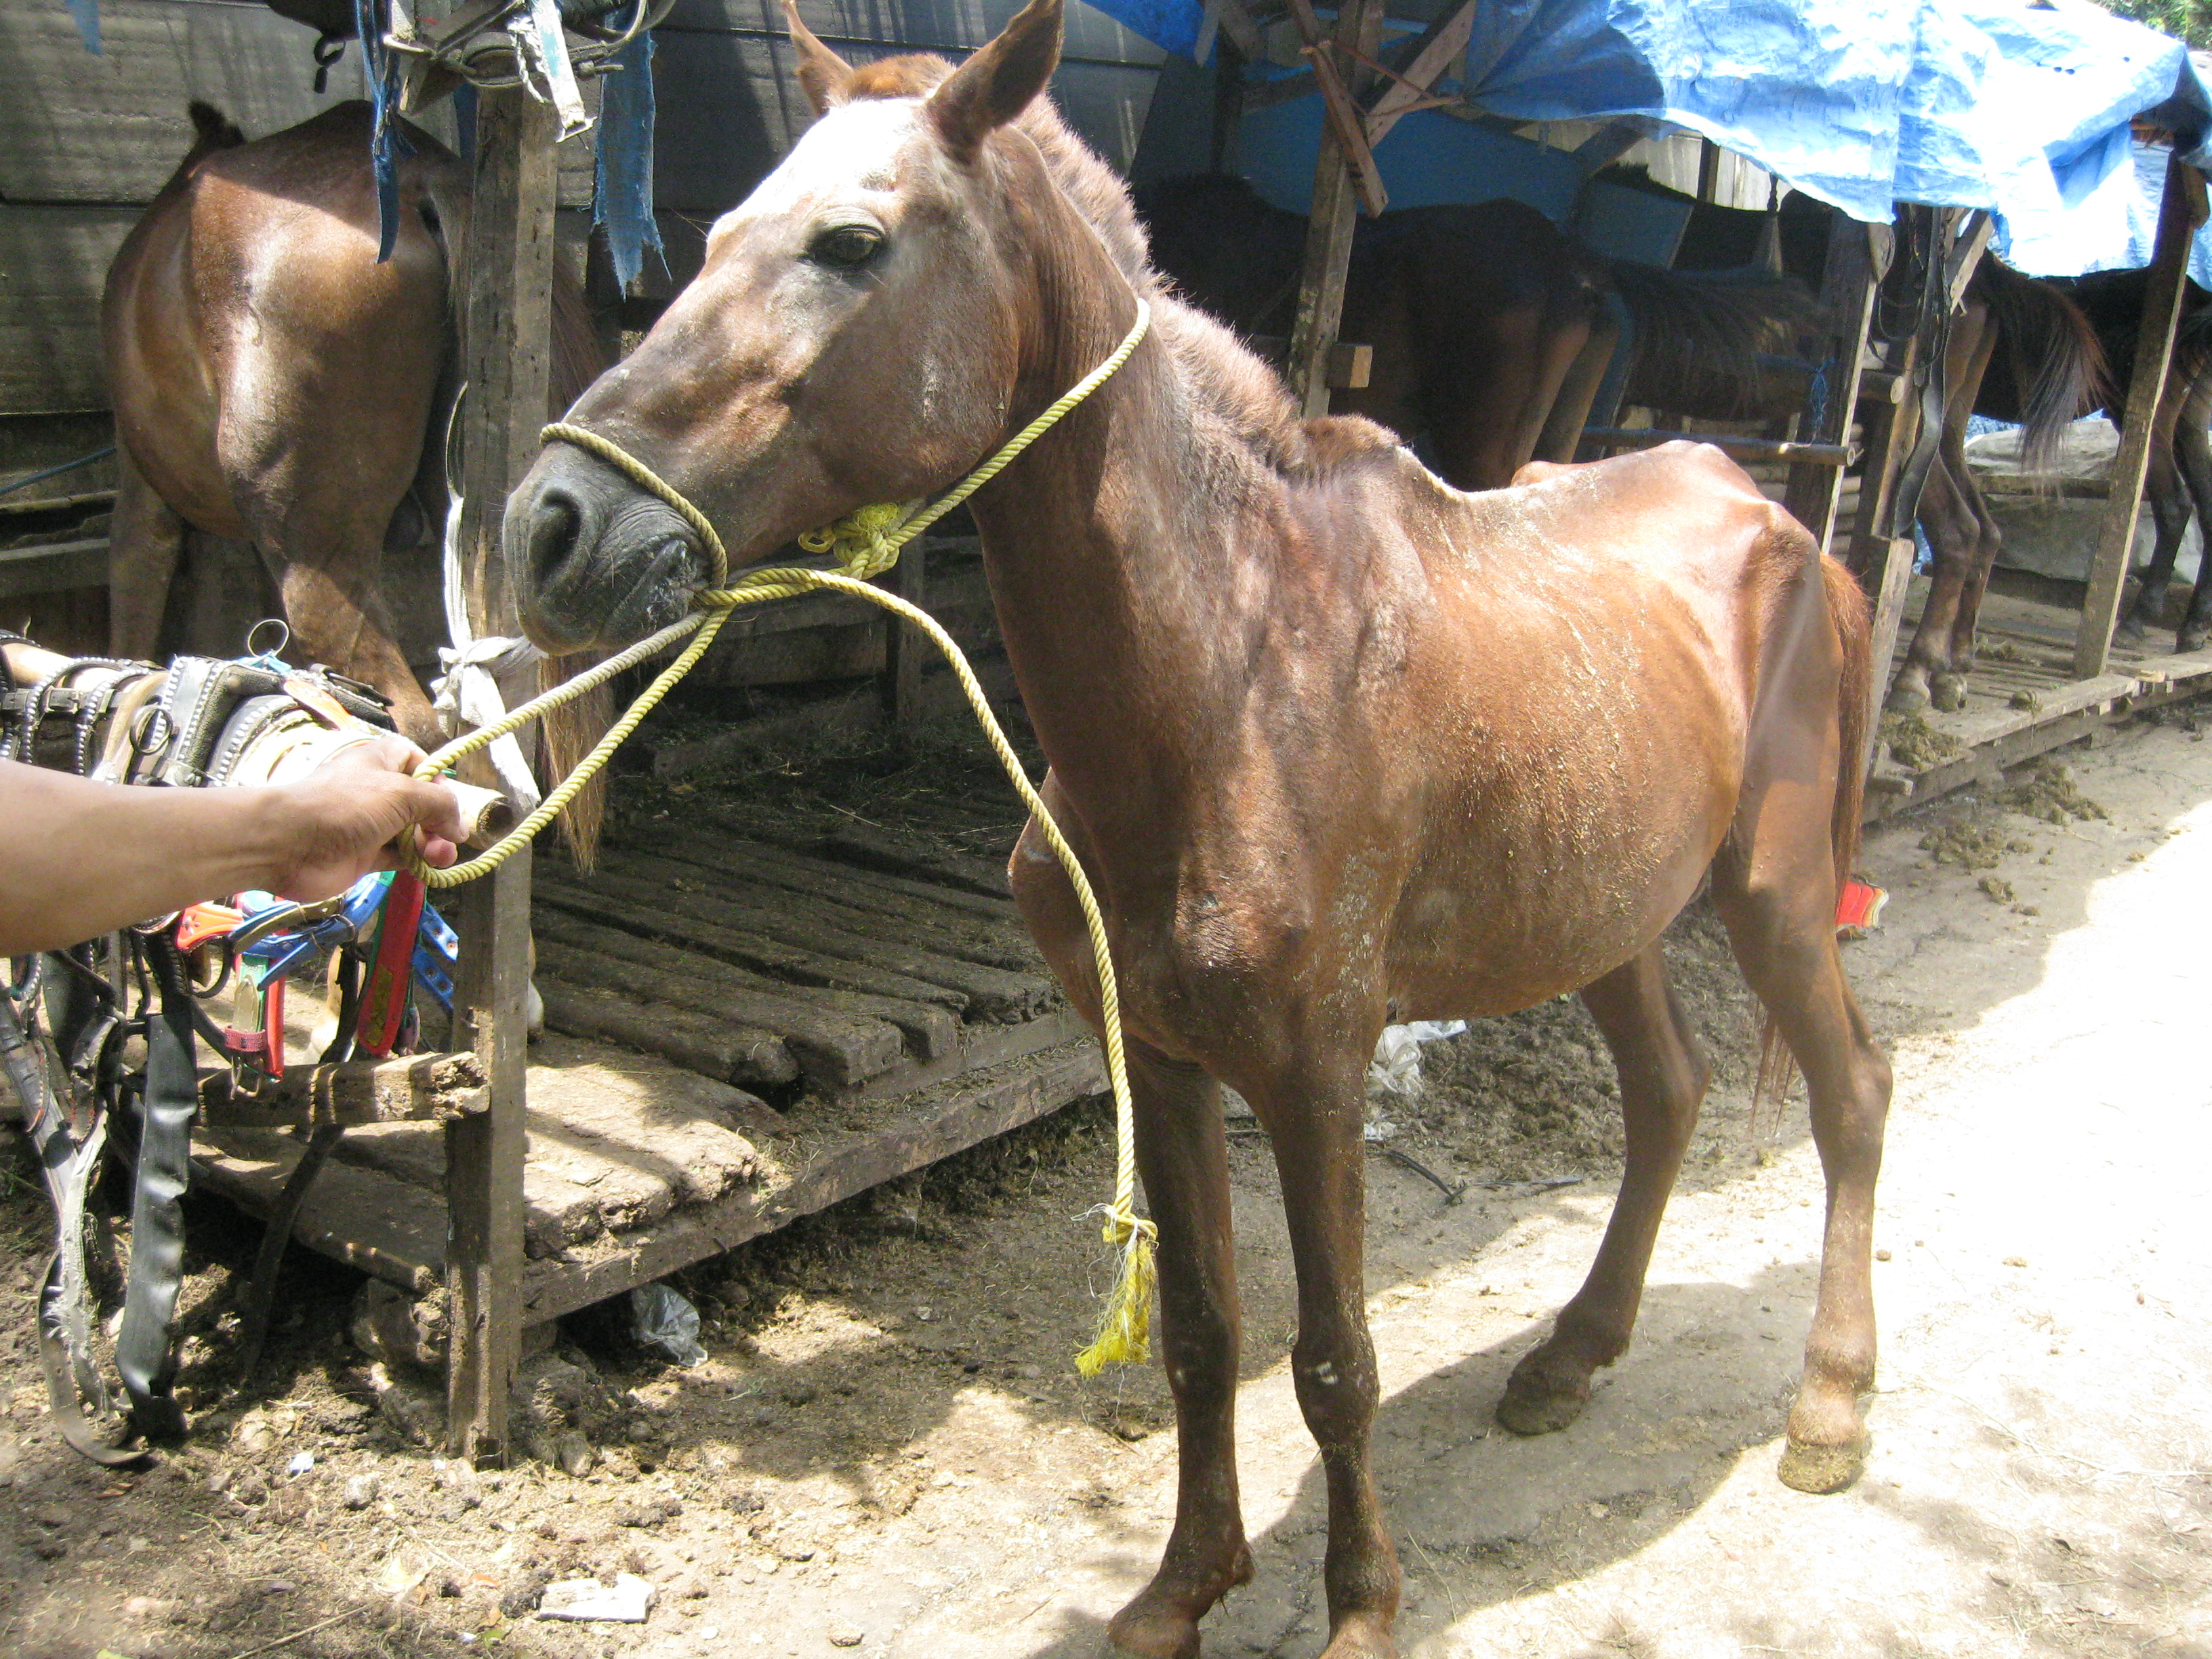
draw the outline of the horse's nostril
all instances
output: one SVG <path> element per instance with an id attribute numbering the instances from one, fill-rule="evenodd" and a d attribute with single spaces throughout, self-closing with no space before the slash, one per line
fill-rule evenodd
<path id="1" fill-rule="evenodd" d="M 556 489 L 542 489 L 531 516 L 528 550 L 528 568 L 532 584 L 542 591 L 575 548 L 584 523 L 580 507 L 567 492 Z"/>

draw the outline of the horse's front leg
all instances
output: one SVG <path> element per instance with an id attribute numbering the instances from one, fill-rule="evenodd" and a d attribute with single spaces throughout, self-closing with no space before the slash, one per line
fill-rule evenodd
<path id="1" fill-rule="evenodd" d="M 1138 1164 L 1158 1237 L 1161 1345 L 1177 1416 L 1179 1464 L 1176 1519 L 1160 1565 L 1150 1584 L 1110 1622 L 1113 1650 L 1153 1659 L 1188 1659 L 1200 1651 L 1198 1621 L 1230 1589 L 1249 1581 L 1254 1570 L 1243 1523 L 1234 1448 L 1234 1417 L 1240 1332 L 1225 1146 L 1218 1085 L 1203 1072 L 1133 1044 L 1127 1055 L 1136 1119 Z"/>
<path id="2" fill-rule="evenodd" d="M 1949 673 L 1953 641 L 1962 598 L 1977 555 L 1978 523 L 1940 460 L 1929 471 L 1920 505 L 1919 520 L 1933 552 L 1934 569 L 1922 613 L 1905 660 L 1887 696 L 1887 707 L 1894 711 L 1914 712 L 1942 704 L 1936 683 Z"/>
<path id="3" fill-rule="evenodd" d="M 185 531 L 185 521 L 155 490 L 134 462 L 126 446 L 117 448 L 118 487 L 110 535 L 109 655 L 127 659 L 150 659 L 155 656 Z"/>
<path id="4" fill-rule="evenodd" d="M 2176 462 L 2186 485 L 2199 528 L 2200 540 L 2212 540 L 2212 438 L 2208 438 L 2207 423 L 2212 417 L 2212 371 L 2192 383 L 2177 424 L 2173 443 Z M 2203 648 L 2212 634 L 2212 562 L 2200 546 L 2198 572 L 2189 609 L 2177 635 L 2177 651 L 2190 652 Z"/>
<path id="5" fill-rule="evenodd" d="M 1606 1233 L 1585 1283 L 1559 1316 L 1553 1336 L 1519 1361 L 1495 1413 L 1501 1425 L 1518 1434 L 1534 1435 L 1565 1428 L 1588 1404 L 1593 1371 L 1614 1361 L 1628 1346 L 1658 1228 L 1698 1115 L 1710 1074 L 1707 1060 L 1671 992 L 1661 946 L 1655 942 L 1639 956 L 1584 988 L 1582 994 L 1614 1056 L 1620 1085 L 1626 1146 L 1626 1172 Z"/>
<path id="6" fill-rule="evenodd" d="M 1365 1316 L 1363 1277 L 1364 1179 L 1364 1074 L 1372 1036 L 1364 1048 L 1346 1043 L 1339 1053 L 1306 1057 L 1310 1073 L 1253 1091 L 1253 1105 L 1271 1136 L 1285 1208 L 1298 1285 L 1299 1325 L 1291 1359 L 1296 1395 L 1321 1455 L 1329 1501 L 1324 1577 L 1332 1636 L 1322 1659 L 1376 1659 L 1396 1653 L 1392 1631 L 1400 1598 L 1401 1576 L 1395 1552 L 1384 1527 L 1370 1469 L 1370 1430 L 1379 1396 L 1378 1376 Z"/>
<path id="7" fill-rule="evenodd" d="M 1249 1580 L 1253 1568 L 1243 1524 L 1234 1450 L 1234 1413 L 1240 1332 L 1224 1138 L 1217 1084 L 1199 1069 L 1131 1041 L 1127 1051 L 1139 1170 L 1158 1237 L 1161 1346 L 1177 1414 L 1179 1475 L 1176 1519 L 1159 1567 L 1151 1583 L 1110 1622 L 1112 1650 L 1146 1659 L 1190 1659 L 1200 1651 L 1198 1622 L 1229 1589 Z M 1009 860 L 1011 889 L 1041 950 L 1077 1010 L 1096 1031 L 1101 1022 L 1099 988 L 1090 941 L 1074 890 L 1032 821 Z M 1061 823 L 1073 823 L 1054 781 L 1048 775 L 1042 793 Z"/>

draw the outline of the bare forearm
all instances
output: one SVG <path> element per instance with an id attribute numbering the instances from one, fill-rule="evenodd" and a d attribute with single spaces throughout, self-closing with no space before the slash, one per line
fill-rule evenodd
<path id="1" fill-rule="evenodd" d="M 302 831 L 290 793 L 279 788 L 179 789 L 100 784 L 13 763 L 0 763 L 0 956 L 57 948 L 204 900 L 277 883 L 290 866 Z"/>

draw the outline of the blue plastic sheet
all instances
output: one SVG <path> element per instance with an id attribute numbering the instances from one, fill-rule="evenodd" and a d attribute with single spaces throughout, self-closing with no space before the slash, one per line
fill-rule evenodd
<path id="1" fill-rule="evenodd" d="M 1522 121 L 1641 117 L 1701 134 L 1864 222 L 1887 222 L 1898 200 L 1991 210 L 1999 218 L 1999 246 L 2033 269 L 2055 272 L 2099 263 L 2126 222 L 2131 118 L 2160 105 L 2196 161 L 2212 106 L 2181 43 L 2084 3 L 2033 9 L 2022 0 L 1487 0 L 1477 9 L 1461 93 L 1488 112 Z M 1162 47 L 1189 55 L 1195 45 L 1202 0 L 1092 0 L 1092 3 Z M 1389 138 L 1376 155 L 1388 170 Z"/>

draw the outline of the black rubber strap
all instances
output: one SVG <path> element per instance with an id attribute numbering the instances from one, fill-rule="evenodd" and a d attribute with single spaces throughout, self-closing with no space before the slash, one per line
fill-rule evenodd
<path id="1" fill-rule="evenodd" d="M 105 1467 L 116 1468 L 138 1462 L 149 1455 L 145 1448 L 133 1444 L 128 1425 L 122 1442 L 109 1441 L 100 1434 L 83 1413 L 70 1351 L 62 1336 L 59 1317 L 46 1317 L 50 1303 L 61 1297 L 59 1253 L 49 1256 L 40 1279 L 41 1317 L 38 1320 L 39 1359 L 47 1383 L 51 1413 L 68 1444 L 84 1457 Z"/>
<path id="2" fill-rule="evenodd" d="M 173 1326 L 181 1279 L 183 1232 L 181 1199 L 190 1182 L 190 1131 L 198 1106 L 191 998 L 173 948 L 162 940 L 149 941 L 161 988 L 160 1013 L 148 1021 L 146 1084 L 143 1102 L 132 1218 L 131 1260 L 122 1327 L 116 1343 L 116 1365 L 131 1403 L 131 1420 L 140 1433 L 151 1439 L 181 1437 L 186 1428 L 183 1413 L 170 1394 L 174 1375 Z"/>

